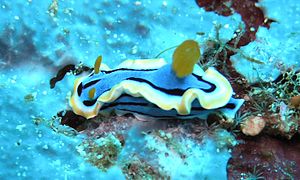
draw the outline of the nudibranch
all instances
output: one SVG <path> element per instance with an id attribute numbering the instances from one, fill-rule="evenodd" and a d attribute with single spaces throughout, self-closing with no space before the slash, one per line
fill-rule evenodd
<path id="1" fill-rule="evenodd" d="M 223 113 L 228 117 L 233 117 L 243 103 L 243 100 L 233 98 L 233 90 L 228 80 L 214 68 L 209 68 L 204 72 L 197 63 L 200 56 L 200 50 L 197 42 L 191 40 L 187 40 L 177 47 L 173 55 L 173 61 L 170 65 L 163 59 L 126 60 L 112 70 L 102 62 L 102 56 L 98 57 L 95 63 L 94 71 L 87 76 L 78 78 L 75 82 L 74 89 L 70 101 L 70 105 L 75 113 L 88 119 L 94 117 L 99 113 L 105 115 L 110 114 L 113 110 L 118 114 L 122 114 L 131 113 L 138 117 L 151 117 L 160 119 L 173 118 L 192 118 L 194 117 L 205 118 L 212 112 L 219 111 Z"/>

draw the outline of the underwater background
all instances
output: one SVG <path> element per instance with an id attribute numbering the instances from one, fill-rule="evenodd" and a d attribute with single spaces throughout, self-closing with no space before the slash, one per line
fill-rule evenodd
<path id="1" fill-rule="evenodd" d="M 0 7 L 0 179 L 202 179 L 300 179 L 300 138 L 299 133 L 300 109 L 300 75 L 299 71 L 300 53 L 300 3 L 296 0 L 155 0 L 132 1 L 128 0 L 42 0 L 0 0 Z M 213 67 L 226 77 L 230 83 L 234 92 L 233 97 L 244 100 L 243 105 L 233 118 L 217 112 L 205 120 L 197 119 L 140 120 L 131 115 L 102 117 L 98 116 L 88 120 L 75 114 L 69 104 L 69 100 L 72 93 L 75 79 L 91 71 L 98 56 L 102 55 L 104 63 L 111 67 L 116 67 L 127 59 L 150 59 L 163 58 L 168 63 L 172 63 L 172 56 L 176 47 L 184 41 L 190 39 L 196 41 L 200 45 L 201 57 L 198 64 L 205 70 L 209 67 Z"/>

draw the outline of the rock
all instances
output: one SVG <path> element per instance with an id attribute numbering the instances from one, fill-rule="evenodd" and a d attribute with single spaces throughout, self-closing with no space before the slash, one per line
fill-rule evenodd
<path id="1" fill-rule="evenodd" d="M 267 135 L 268 134 L 261 134 L 263 135 L 252 137 L 246 137 L 240 136 L 237 140 L 243 142 L 233 148 L 232 155 L 230 160 L 227 165 L 228 179 L 300 179 L 300 172 L 299 168 L 300 160 L 300 136 L 296 135 L 290 140 L 282 139 Z"/>
<path id="2" fill-rule="evenodd" d="M 242 123 L 241 128 L 242 131 L 245 135 L 254 136 L 258 135 L 263 129 L 265 126 L 265 121 L 262 117 L 256 116 L 250 116 Z"/>
<path id="3" fill-rule="evenodd" d="M 296 95 L 298 96 L 293 96 L 290 100 L 291 106 L 295 108 L 300 108 L 300 95 Z"/>

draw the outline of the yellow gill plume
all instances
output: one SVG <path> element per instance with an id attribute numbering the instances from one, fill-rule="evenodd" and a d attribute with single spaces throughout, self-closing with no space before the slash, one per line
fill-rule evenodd
<path id="1" fill-rule="evenodd" d="M 193 71 L 194 66 L 198 61 L 200 57 L 200 48 L 197 42 L 193 40 L 186 40 L 178 46 L 175 50 L 173 54 L 173 58 L 172 67 L 173 71 L 175 72 L 177 77 L 182 78 L 191 74 Z"/>
<path id="2" fill-rule="evenodd" d="M 94 67 L 94 74 L 98 74 L 100 71 L 100 67 L 102 60 L 102 56 L 98 56 L 98 57 L 95 62 Z"/>

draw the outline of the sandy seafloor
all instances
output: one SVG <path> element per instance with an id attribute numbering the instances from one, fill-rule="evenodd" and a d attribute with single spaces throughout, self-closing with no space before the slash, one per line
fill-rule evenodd
<path id="1" fill-rule="evenodd" d="M 228 17 L 220 16 L 213 12 L 206 12 L 191 0 L 144 0 L 140 1 L 118 0 L 98 0 L 92 1 L 58 0 L 57 15 L 47 12 L 52 0 L 0 0 L 0 135 L 0 179 L 124 179 L 121 169 L 117 166 L 110 168 L 106 173 L 101 171 L 87 162 L 80 156 L 76 147 L 85 137 L 81 135 L 70 137 L 55 132 L 46 125 L 36 126 L 32 121 L 37 117 L 49 119 L 58 112 L 69 107 L 66 97 L 71 91 L 75 77 L 70 75 L 60 81 L 54 89 L 50 90 L 49 81 L 62 66 L 70 63 L 75 64 L 81 62 L 87 65 L 92 66 L 96 57 L 102 54 L 104 63 L 112 67 L 127 59 L 153 58 L 163 50 L 176 45 L 187 39 L 193 39 L 203 44 L 207 39 L 215 37 L 214 24 L 221 24 L 220 39 L 225 42 L 231 39 L 235 30 L 242 23 L 240 15 L 234 14 Z M 266 63 L 265 65 L 257 65 L 245 60 L 238 55 L 232 56 L 232 61 L 239 72 L 247 77 L 250 82 L 256 82 L 260 78 L 267 81 L 275 79 L 279 72 L 275 67 L 278 62 L 287 66 L 299 67 L 300 48 L 300 5 L 297 0 L 278 1 L 274 0 L 263 0 L 258 5 L 264 8 L 269 18 L 276 19 L 277 23 L 272 23 L 270 29 L 260 27 L 257 34 L 257 40 L 242 48 L 249 56 L 254 57 Z M 171 161 L 159 162 L 174 179 L 191 178 L 204 179 L 226 179 L 226 165 L 231 153 L 226 150 L 219 152 L 213 141 L 207 139 L 206 145 L 196 145 L 191 142 L 185 142 L 194 147 L 189 160 L 189 166 L 182 165 L 176 158 Z M 168 51 L 160 56 L 171 62 L 172 51 Z M 25 102 L 24 97 L 29 94 L 34 94 L 34 102 Z M 199 36 L 195 32 L 204 32 L 204 36 Z"/>

